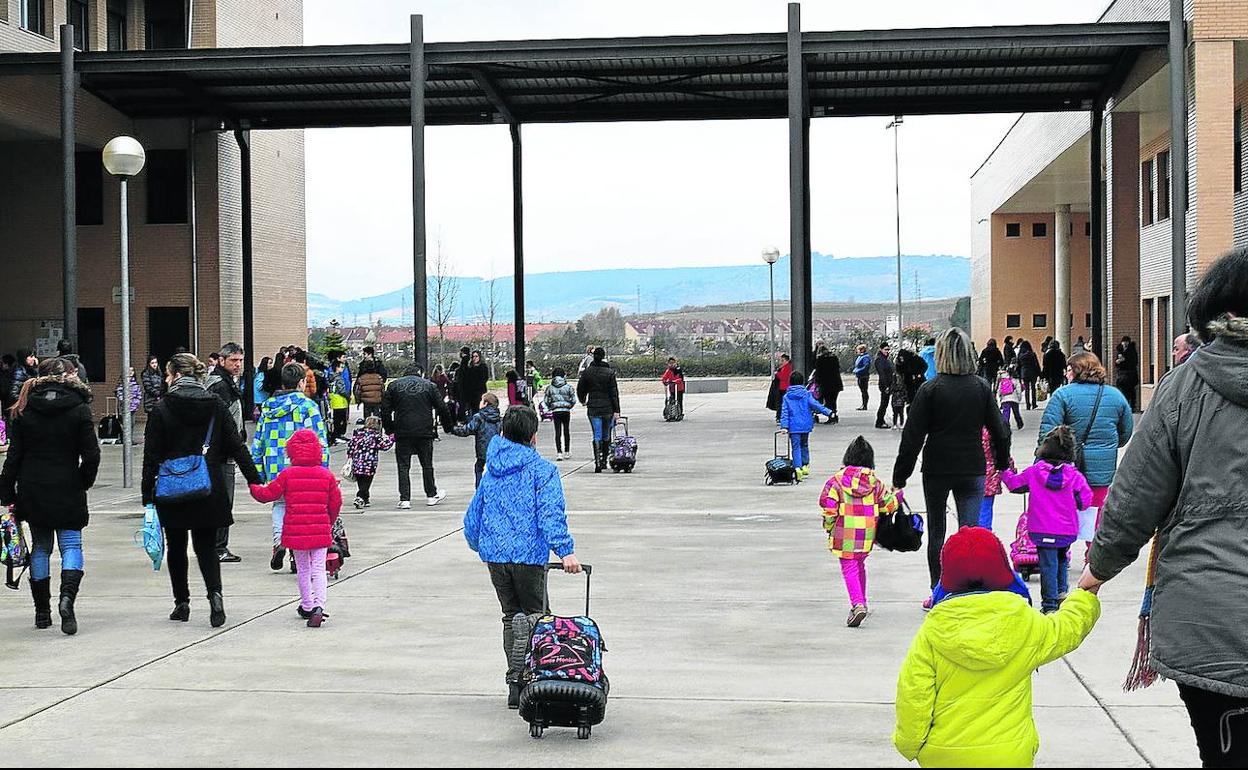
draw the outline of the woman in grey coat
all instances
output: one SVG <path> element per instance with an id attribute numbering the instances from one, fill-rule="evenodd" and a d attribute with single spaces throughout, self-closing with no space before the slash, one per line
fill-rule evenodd
<path id="1" fill-rule="evenodd" d="M 1148 660 L 1157 673 L 1176 682 L 1190 717 L 1204 766 L 1248 767 L 1248 586 L 1248 454 L 1244 450 L 1248 416 L 1248 249 L 1238 249 L 1212 266 L 1190 299 L 1189 318 L 1193 330 L 1207 343 L 1196 356 L 1163 379 L 1125 455 L 1110 492 L 1080 587 L 1095 587 L 1121 573 L 1157 534 L 1157 558 L 1151 609 L 1151 646 Z"/>

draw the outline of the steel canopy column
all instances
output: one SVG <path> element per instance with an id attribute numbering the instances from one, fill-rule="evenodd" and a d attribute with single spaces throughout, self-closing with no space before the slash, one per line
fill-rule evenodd
<path id="1" fill-rule="evenodd" d="M 1187 329 L 1187 291 L 1186 222 L 1188 202 L 1188 105 L 1186 88 L 1187 74 L 1187 43 L 1183 0 L 1171 0 L 1170 33 L 1169 49 L 1172 147 L 1171 152 L 1171 186 L 1172 248 L 1171 335 L 1178 336 Z"/>
<path id="2" fill-rule="evenodd" d="M 789 3 L 788 8 L 788 108 L 790 151 L 790 267 L 791 357 L 796 368 L 809 374 L 811 364 L 813 319 L 809 211 L 809 112 L 807 103 L 806 72 L 803 51 L 799 3 Z"/>
<path id="3" fill-rule="evenodd" d="M 1102 179 L 1104 102 L 1098 100 L 1094 103 L 1091 118 L 1089 229 L 1090 233 L 1090 271 L 1091 309 L 1090 350 L 1104 361 L 1105 357 L 1104 339 L 1105 321 L 1105 290 L 1108 265 L 1105 258 L 1106 232 L 1106 216 L 1105 185 Z M 1067 351 L 1071 350 L 1070 341 L 1066 339 Z"/>
<path id="4" fill-rule="evenodd" d="M 77 348 L 77 307 L 78 303 L 76 237 L 76 137 L 75 114 L 76 79 L 74 63 L 74 27 L 66 23 L 60 27 L 61 59 L 61 114 L 62 183 L 63 328 L 64 337 L 74 345 L 76 352 L 81 353 Z"/>
<path id="5" fill-rule="evenodd" d="M 255 374 L 254 361 L 255 348 L 254 325 L 253 233 L 252 188 L 252 159 L 249 130 L 235 130 L 235 136 L 240 152 L 240 183 L 242 282 L 243 345 L 245 351 L 244 366 L 244 381 L 246 385 L 243 389 L 244 415 L 250 414 L 253 407 L 254 393 L 252 386 Z"/>
<path id="6" fill-rule="evenodd" d="M 522 167 L 522 146 L 520 125 L 513 122 L 510 126 L 512 146 L 513 202 L 514 295 L 514 355 L 516 371 L 522 375 L 525 370 L 525 314 L 524 293 L 525 289 L 524 276 Z"/>
<path id="7" fill-rule="evenodd" d="M 425 83 L 427 74 L 424 59 L 423 16 L 417 14 L 410 17 L 411 33 L 409 53 L 410 73 L 410 114 L 412 157 L 413 280 L 413 307 L 414 361 L 427 372 L 429 361 L 427 319 L 426 224 L 425 157 Z"/>

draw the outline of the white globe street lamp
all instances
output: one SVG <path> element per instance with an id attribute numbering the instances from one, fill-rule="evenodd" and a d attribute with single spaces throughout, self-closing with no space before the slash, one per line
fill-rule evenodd
<path id="1" fill-rule="evenodd" d="M 119 179 L 120 185 L 120 255 L 121 289 L 120 293 L 122 349 L 120 374 L 123 398 L 128 403 L 119 403 L 119 409 L 122 413 L 123 469 L 123 488 L 131 488 L 133 484 L 132 440 L 133 428 L 132 415 L 128 407 L 131 348 L 130 325 L 130 296 L 128 250 L 127 181 L 142 171 L 145 164 L 145 153 L 141 144 L 134 138 L 127 136 L 119 136 L 109 141 L 103 151 L 103 165 L 108 172 Z"/>
<path id="2" fill-rule="evenodd" d="M 765 248 L 762 253 L 762 257 L 769 267 L 770 299 L 770 311 L 769 344 L 770 352 L 769 356 L 771 376 L 774 378 L 776 370 L 775 320 L 774 264 L 780 259 L 779 250 L 773 246 Z"/>

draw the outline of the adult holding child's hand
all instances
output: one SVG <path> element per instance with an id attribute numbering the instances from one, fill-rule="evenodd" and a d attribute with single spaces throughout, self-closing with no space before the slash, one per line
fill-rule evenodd
<path id="1" fill-rule="evenodd" d="M 1175 681 L 1189 714 L 1204 766 L 1248 767 L 1248 608 L 1248 456 L 1243 451 L 1244 428 L 1248 420 L 1248 248 L 1227 255 L 1210 268 L 1190 299 L 1189 318 L 1192 329 L 1206 343 L 1191 359 L 1163 379 L 1126 452 L 1109 495 L 1080 587 L 1092 591 L 1125 570 L 1151 538 L 1154 542 L 1142 617 L 1151 627 L 1151 645 L 1140 647 L 1128 688 L 1150 685 L 1159 675 Z"/>

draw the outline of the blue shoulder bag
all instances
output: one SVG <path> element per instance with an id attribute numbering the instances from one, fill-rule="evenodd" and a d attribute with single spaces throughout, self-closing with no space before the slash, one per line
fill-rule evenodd
<path id="1" fill-rule="evenodd" d="M 210 447 L 215 421 L 215 414 L 210 421 L 200 454 L 164 460 L 159 466 L 155 489 L 155 497 L 157 502 L 168 504 L 188 502 L 207 498 L 211 495 L 212 485 L 206 457 Z"/>

